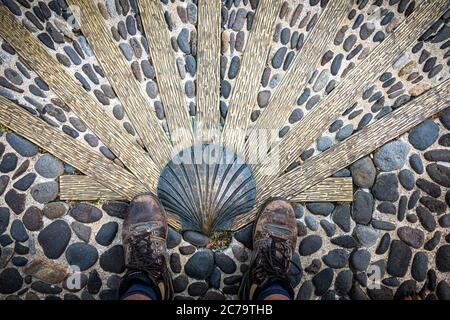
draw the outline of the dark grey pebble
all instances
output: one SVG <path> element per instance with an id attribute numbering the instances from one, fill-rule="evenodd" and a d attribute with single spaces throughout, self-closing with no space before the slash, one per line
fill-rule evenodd
<path id="1" fill-rule="evenodd" d="M 310 265 L 305 268 L 305 272 L 309 273 L 310 274 L 317 274 L 320 270 L 322 267 L 322 261 L 319 259 L 313 259 L 310 264 Z"/>
<path id="2" fill-rule="evenodd" d="M 209 242 L 209 238 L 206 236 L 200 233 L 193 231 L 187 231 L 183 233 L 183 236 L 184 240 L 196 246 L 203 247 L 207 246 Z"/>
<path id="3" fill-rule="evenodd" d="M 392 287 L 398 287 L 400 285 L 400 281 L 395 277 L 389 277 L 384 279 L 383 278 L 382 282 L 384 285 Z"/>
<path id="4" fill-rule="evenodd" d="M 420 192 L 419 190 L 415 190 L 411 195 L 409 198 L 408 203 L 408 210 L 410 210 L 414 208 L 419 200 L 420 196 Z"/>
<path id="5" fill-rule="evenodd" d="M 35 165 L 35 169 L 37 173 L 45 178 L 52 179 L 56 178 L 63 174 L 64 170 L 64 168 L 62 162 L 55 158 L 51 155 L 47 153 L 43 155 L 42 155 L 36 163 Z"/>
<path id="6" fill-rule="evenodd" d="M 27 229 L 31 231 L 36 231 L 40 230 L 43 226 L 43 215 L 42 210 L 34 206 L 30 206 L 26 211 L 23 216 L 22 221 Z"/>
<path id="7" fill-rule="evenodd" d="M 436 260 L 436 266 L 439 271 L 444 272 L 450 272 L 450 245 L 443 245 L 437 250 L 436 255 L 435 262 Z"/>
<path id="8" fill-rule="evenodd" d="M 342 249 L 334 249 L 330 251 L 329 251 L 326 255 L 322 257 L 323 262 L 329 267 L 336 269 L 342 268 L 348 265 L 348 262 L 349 256 L 346 250 Z"/>
<path id="9" fill-rule="evenodd" d="M 428 265 L 428 258 L 426 254 L 422 252 L 417 252 L 414 257 L 413 260 L 411 270 L 411 275 L 416 281 L 421 282 L 425 280 L 427 275 Z"/>
<path id="10" fill-rule="evenodd" d="M 8 173 L 14 170 L 17 166 L 18 159 L 16 155 L 13 153 L 8 153 L 4 155 L 2 160 L 0 163 L 0 172 L 4 173 Z"/>
<path id="11" fill-rule="evenodd" d="M 75 221 L 71 223 L 71 226 L 73 231 L 78 237 L 79 238 L 85 242 L 88 243 L 90 239 L 92 230 L 91 231 L 91 227 L 87 226 L 86 225 L 76 221 Z"/>
<path id="12" fill-rule="evenodd" d="M 22 287 L 23 283 L 23 279 L 19 272 L 18 272 L 16 268 L 6 268 L 1 271 L 0 276 L 0 293 L 3 294 L 11 294 L 17 291 Z"/>
<path id="13" fill-rule="evenodd" d="M 437 139 L 439 135 L 439 127 L 431 120 L 427 120 L 410 131 L 409 137 L 409 141 L 416 149 L 420 150 L 424 150 L 433 144 Z"/>
<path id="14" fill-rule="evenodd" d="M 211 287 L 218 289 L 220 288 L 221 277 L 222 275 L 219 268 L 215 267 L 214 268 L 212 272 L 208 280 L 208 281 Z"/>
<path id="15" fill-rule="evenodd" d="M 381 286 L 378 288 L 368 288 L 367 291 L 369 297 L 373 300 L 392 300 L 394 295 L 392 289 L 389 288 L 385 286 Z"/>
<path id="16" fill-rule="evenodd" d="M 324 230 L 327 236 L 330 237 L 334 236 L 336 227 L 335 226 L 335 225 L 327 220 L 323 219 L 320 222 L 320 224 Z"/>
<path id="17" fill-rule="evenodd" d="M 125 218 L 129 205 L 128 203 L 120 201 L 108 201 L 102 205 L 102 209 L 109 215 L 113 217 L 117 217 L 123 219 Z"/>
<path id="18" fill-rule="evenodd" d="M 70 216 L 71 216 L 76 220 L 83 223 L 92 223 L 97 221 L 101 219 L 102 215 L 103 215 L 101 210 L 90 204 L 86 203 L 77 203 L 69 212 Z"/>
<path id="19" fill-rule="evenodd" d="M 330 287 L 334 277 L 334 273 L 332 268 L 326 268 L 314 276 L 312 280 L 313 283 L 315 288 L 315 295 L 320 296 L 322 296 Z"/>
<path id="20" fill-rule="evenodd" d="M 26 194 L 18 193 L 16 190 L 12 189 L 5 194 L 4 199 L 4 200 L 11 210 L 16 214 L 20 214 L 25 210 Z"/>
<path id="21" fill-rule="evenodd" d="M 335 206 L 331 203 L 308 203 L 306 206 L 309 211 L 314 214 L 319 215 L 328 216 L 333 211 Z"/>
<path id="22" fill-rule="evenodd" d="M 98 272 L 94 268 L 89 274 L 88 280 L 87 283 L 87 289 L 90 294 L 97 294 L 100 290 L 102 286 L 102 281 Z"/>
<path id="23" fill-rule="evenodd" d="M 182 246 L 178 248 L 180 253 L 183 255 L 189 255 L 193 254 L 196 250 L 196 248 L 195 247 L 191 245 L 186 245 L 188 246 Z"/>
<path id="24" fill-rule="evenodd" d="M 393 240 L 390 248 L 389 255 L 387 263 L 387 272 L 393 276 L 400 277 L 404 277 L 408 269 L 412 256 L 412 252 L 410 247 L 401 241 L 399 240 Z"/>
<path id="25" fill-rule="evenodd" d="M 312 296 L 314 290 L 314 286 L 312 282 L 308 280 L 303 283 L 300 288 L 297 295 L 296 300 L 309 300 L 313 297 Z"/>
<path id="26" fill-rule="evenodd" d="M 58 182 L 54 181 L 47 181 L 49 182 L 45 182 L 33 185 L 31 189 L 31 194 L 34 200 L 40 203 L 45 204 L 55 200 L 57 197 L 59 193 L 59 186 Z"/>
<path id="27" fill-rule="evenodd" d="M 420 222 L 425 229 L 430 232 L 434 231 L 436 227 L 436 222 L 434 217 L 428 209 L 422 206 L 418 206 L 416 209 L 416 212 Z"/>
<path id="28" fill-rule="evenodd" d="M 354 248 L 358 246 L 358 242 L 352 236 L 348 235 L 343 235 L 331 239 L 331 243 L 332 243 L 341 247 L 346 248 Z"/>
<path id="29" fill-rule="evenodd" d="M 438 184 L 444 187 L 450 187 L 450 169 L 440 164 L 434 163 L 430 163 L 432 164 L 427 165 L 426 170 L 431 179 Z"/>
<path id="30" fill-rule="evenodd" d="M 409 160 L 411 167 L 416 173 L 421 174 L 424 172 L 424 168 L 423 163 L 419 155 L 417 154 L 412 154 Z"/>
<path id="31" fill-rule="evenodd" d="M 444 202 L 434 198 L 432 197 L 425 196 L 421 197 L 419 201 L 432 212 L 439 214 L 442 214 L 446 212 L 447 207 L 445 203 Z"/>
<path id="32" fill-rule="evenodd" d="M 97 262 L 98 258 L 98 253 L 95 247 L 88 244 L 82 243 L 75 243 L 70 245 L 67 249 L 65 253 L 66 258 L 69 265 L 74 265 L 79 267 L 81 271 L 87 270 Z"/>
<path id="33" fill-rule="evenodd" d="M 97 243 L 104 246 L 108 246 L 112 243 L 115 238 L 118 231 L 118 223 L 113 221 L 111 222 L 105 223 L 100 229 L 97 234 L 95 238 Z"/>
<path id="34" fill-rule="evenodd" d="M 237 268 L 236 264 L 233 259 L 223 253 L 217 252 L 214 255 L 215 262 L 216 264 L 224 273 L 231 274 L 235 272 Z"/>
<path id="35" fill-rule="evenodd" d="M 425 239 L 425 235 L 423 231 L 417 228 L 413 228 L 408 226 L 403 226 L 397 229 L 397 234 L 401 240 L 410 246 L 417 249 L 421 247 L 422 247 L 423 244 Z"/>
<path id="36" fill-rule="evenodd" d="M 38 147 L 34 144 L 23 138 L 13 133 L 7 133 L 6 135 L 6 139 L 12 148 L 23 157 L 31 157 L 37 154 L 38 150 Z"/>
<path id="37" fill-rule="evenodd" d="M 339 273 L 336 278 L 335 283 L 335 287 L 338 292 L 343 294 L 347 294 L 350 290 L 352 286 L 353 275 L 352 271 L 348 270 L 344 270 Z"/>
<path id="38" fill-rule="evenodd" d="M 179 293 L 184 291 L 187 287 L 189 283 L 189 280 L 187 276 L 183 274 L 182 274 L 177 277 L 173 279 L 173 286 L 175 293 Z"/>
<path id="39" fill-rule="evenodd" d="M 9 209 L 4 207 L 0 207 L 0 234 L 2 234 L 5 232 L 9 225 L 10 217 Z"/>
<path id="40" fill-rule="evenodd" d="M 374 229 L 372 227 L 358 224 L 359 225 L 356 225 L 353 231 L 353 236 L 361 245 L 365 247 L 369 247 L 373 246 L 376 242 L 378 238 L 378 232 Z"/>
<path id="41" fill-rule="evenodd" d="M 350 256 L 350 260 L 351 266 L 355 269 L 359 271 L 365 271 L 367 268 L 370 262 L 370 258 L 371 258 L 370 252 L 364 249 L 360 249 L 353 251 Z"/>
<path id="42" fill-rule="evenodd" d="M 101 255 L 99 260 L 101 268 L 107 272 L 115 273 L 119 274 L 125 271 L 125 263 L 124 250 L 122 245 L 115 245 L 106 251 Z"/>
<path id="43" fill-rule="evenodd" d="M 438 285 L 437 288 L 436 293 L 437 297 L 441 300 L 450 300 L 450 287 L 448 283 L 444 280 L 441 280 Z"/>
<path id="44" fill-rule="evenodd" d="M 378 200 L 385 201 L 395 202 L 399 198 L 398 185 L 398 181 L 397 176 L 393 173 L 381 173 L 377 178 L 374 186 L 372 190 L 373 194 Z"/>
<path id="45" fill-rule="evenodd" d="M 189 284 L 188 292 L 190 296 L 201 296 L 205 294 L 208 289 L 208 285 L 204 282 L 193 282 L 190 286 Z"/>
<path id="46" fill-rule="evenodd" d="M 40 293 L 46 294 L 49 295 L 56 295 L 62 292 L 62 288 L 58 287 L 58 286 L 46 283 L 42 281 L 36 281 L 31 284 L 31 289 Z"/>
<path id="47" fill-rule="evenodd" d="M 382 213 L 388 214 L 395 215 L 397 211 L 395 205 L 389 202 L 382 202 L 377 206 L 377 210 Z"/>
<path id="48" fill-rule="evenodd" d="M 389 231 L 395 230 L 396 227 L 395 224 L 394 224 L 390 222 L 376 219 L 375 219 L 373 220 L 372 220 L 371 224 L 374 229 Z"/>
<path id="49" fill-rule="evenodd" d="M 214 258 L 211 250 L 204 249 L 196 252 L 187 262 L 185 266 L 185 271 L 187 275 L 193 278 L 201 280 L 205 279 L 209 277 L 212 271 L 214 262 Z"/>
<path id="50" fill-rule="evenodd" d="M 373 196 L 369 193 L 362 190 L 358 190 L 354 196 L 354 200 L 352 208 L 352 217 L 355 222 L 359 224 L 369 224 L 372 219 L 374 201 Z"/>
<path id="51" fill-rule="evenodd" d="M 332 215 L 332 218 L 335 223 L 345 232 L 349 232 L 350 230 L 350 207 L 347 203 L 342 205 L 337 205 Z"/>
<path id="52" fill-rule="evenodd" d="M 415 184 L 415 179 L 413 174 L 410 170 L 406 169 L 404 169 L 399 172 L 399 181 L 402 186 L 407 190 L 409 191 L 413 189 Z"/>
<path id="53" fill-rule="evenodd" d="M 234 233 L 234 238 L 238 241 L 242 243 L 246 247 L 249 249 L 253 249 L 253 224 L 251 224 L 247 226 Z"/>
<path id="54" fill-rule="evenodd" d="M 181 241 L 181 235 L 173 229 L 171 228 L 168 229 L 167 248 L 170 249 L 175 248 Z"/>
<path id="55" fill-rule="evenodd" d="M 21 220 L 17 219 L 12 222 L 10 229 L 10 234 L 13 239 L 19 242 L 24 242 L 28 240 L 29 238 L 28 234 Z"/>
<path id="56" fill-rule="evenodd" d="M 418 187 L 425 192 L 431 196 L 435 198 L 436 198 L 440 197 L 441 193 L 441 190 L 439 186 L 432 182 L 424 179 L 423 178 L 419 178 L 416 182 L 417 187 Z"/>
<path id="57" fill-rule="evenodd" d="M 14 183 L 13 187 L 21 191 L 26 191 L 34 182 L 36 178 L 36 174 L 32 172 L 21 178 L 21 179 Z"/>
<path id="58" fill-rule="evenodd" d="M 450 228 L 450 214 L 445 214 L 440 217 L 438 221 L 440 226 L 444 228 Z"/>
<path id="59" fill-rule="evenodd" d="M 28 254 L 30 252 L 29 248 L 23 245 L 18 242 L 15 242 L 14 249 L 14 250 L 17 254 L 24 255 Z"/>
<path id="60" fill-rule="evenodd" d="M 321 248 L 322 244 L 322 240 L 320 236 L 316 235 L 310 235 L 312 236 L 308 236 L 301 240 L 299 247 L 299 251 L 300 255 L 305 256 L 311 255 L 312 254 L 316 252 Z"/>

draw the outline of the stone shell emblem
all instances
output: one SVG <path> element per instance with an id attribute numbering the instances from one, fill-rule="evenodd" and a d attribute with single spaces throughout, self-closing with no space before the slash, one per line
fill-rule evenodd
<path id="1" fill-rule="evenodd" d="M 247 213 L 255 206 L 256 192 L 256 185 L 250 167 L 238 156 L 220 145 L 207 145 L 203 144 L 191 147 L 180 152 L 169 162 L 161 173 L 158 185 L 158 196 L 166 211 L 179 216 L 184 230 L 192 230 L 203 233 L 209 236 L 216 232 L 230 229 L 236 217 Z"/>

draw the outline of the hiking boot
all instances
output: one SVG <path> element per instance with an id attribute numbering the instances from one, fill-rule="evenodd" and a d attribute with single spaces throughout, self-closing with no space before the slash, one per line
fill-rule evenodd
<path id="1" fill-rule="evenodd" d="M 129 207 L 128 212 L 123 224 L 122 236 L 127 272 L 123 279 L 119 289 L 119 295 L 122 296 L 131 284 L 138 282 L 152 287 L 158 295 L 158 300 L 171 300 L 173 296 L 172 278 L 166 262 L 167 249 L 166 244 L 167 233 L 168 231 L 166 214 L 163 208 L 157 199 L 151 195 L 146 194 L 135 197 Z"/>
<path id="2" fill-rule="evenodd" d="M 300 273 L 300 267 L 292 261 L 293 254 L 296 246 L 297 236 L 297 223 L 293 207 L 286 200 L 274 200 L 267 203 L 263 208 L 255 224 L 253 234 L 253 250 L 248 271 L 244 274 L 239 293 L 240 300 L 254 300 L 258 298 L 260 292 L 261 292 L 276 282 L 281 283 L 292 299 L 294 295 L 292 286 L 288 276 L 289 269 L 292 263 Z"/>

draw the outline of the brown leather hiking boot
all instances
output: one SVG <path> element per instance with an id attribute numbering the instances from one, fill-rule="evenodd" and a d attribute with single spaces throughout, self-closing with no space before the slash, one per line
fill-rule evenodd
<path id="1" fill-rule="evenodd" d="M 249 269 L 244 275 L 239 292 L 239 298 L 243 300 L 252 300 L 257 299 L 259 293 L 276 281 L 280 281 L 289 293 L 291 297 L 294 295 L 293 289 L 288 277 L 288 271 L 291 263 L 300 271 L 300 267 L 291 261 L 296 246 L 297 236 L 297 225 L 294 210 L 290 204 L 284 200 L 274 200 L 267 203 L 262 209 L 254 228 L 253 235 L 253 251 Z"/>
<path id="2" fill-rule="evenodd" d="M 119 294 L 121 297 L 132 283 L 139 282 L 153 287 L 157 293 L 159 299 L 166 300 L 171 300 L 173 297 L 172 278 L 166 262 L 166 253 L 167 255 L 166 241 L 168 229 L 165 211 L 156 198 L 148 194 L 136 196 L 131 203 L 126 217 L 123 224 L 122 234 L 126 265 L 128 270 L 122 281 L 119 290 Z"/>

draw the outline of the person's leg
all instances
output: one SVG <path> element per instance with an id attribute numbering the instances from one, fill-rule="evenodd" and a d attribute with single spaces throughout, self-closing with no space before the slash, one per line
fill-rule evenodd
<path id="1" fill-rule="evenodd" d="M 145 295 L 139 294 L 134 294 L 129 296 L 122 300 L 134 300 L 136 301 L 141 300 L 141 301 L 148 300 L 146 301 L 152 300 L 152 299 Z"/>
<path id="2" fill-rule="evenodd" d="M 123 224 L 122 236 L 126 262 L 127 271 L 120 284 L 119 289 L 119 298 L 122 300 L 169 300 L 173 298 L 172 279 L 166 263 L 166 241 L 168 228 L 165 211 L 156 198 L 150 195 L 140 195 L 131 202 L 128 212 Z"/>
<path id="3" fill-rule="evenodd" d="M 244 275 L 239 292 L 239 298 L 243 300 L 293 300 L 294 292 L 288 276 L 289 267 L 292 265 L 301 272 L 299 267 L 292 262 L 292 257 L 295 249 L 297 238 L 297 225 L 294 211 L 291 205 L 287 201 L 281 200 L 274 200 L 265 205 L 262 210 L 255 225 L 253 236 L 253 251 L 249 269 Z"/>

